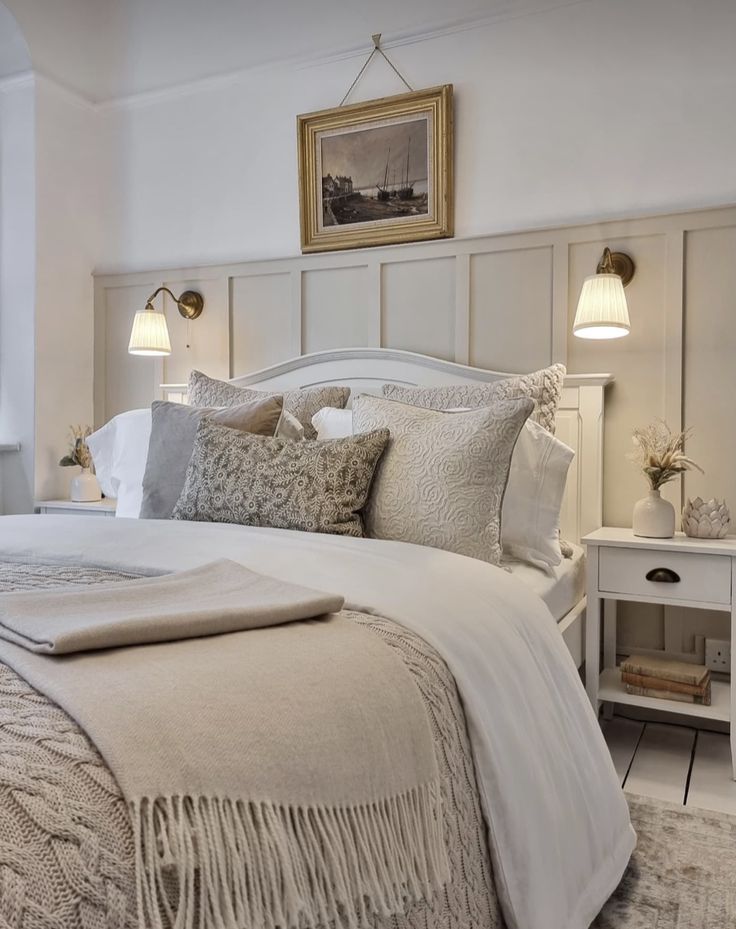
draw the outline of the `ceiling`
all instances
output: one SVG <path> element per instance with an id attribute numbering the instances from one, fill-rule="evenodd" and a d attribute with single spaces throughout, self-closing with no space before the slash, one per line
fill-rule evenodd
<path id="1" fill-rule="evenodd" d="M 12 11 L 27 41 L 34 68 L 92 100 L 102 101 L 172 86 L 272 62 L 293 59 L 313 58 L 369 47 L 371 33 L 382 30 L 385 41 L 469 24 L 491 17 L 514 17 L 586 0 L 455 0 L 451 6 L 443 0 L 268 0 L 0 0 L 0 37 L 3 33 L 3 3 Z M 0 77 L 18 70 L 18 58 L 0 38 Z"/>
<path id="2" fill-rule="evenodd" d="M 0 79 L 29 70 L 30 64 L 30 58 L 27 46 L 22 34 L 9 10 L 0 2 Z"/>

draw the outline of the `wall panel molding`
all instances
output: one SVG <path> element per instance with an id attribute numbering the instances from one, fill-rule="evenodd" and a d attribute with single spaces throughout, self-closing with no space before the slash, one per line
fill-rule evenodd
<path id="1" fill-rule="evenodd" d="M 203 318 L 190 326 L 191 358 L 215 376 L 240 376 L 318 347 L 359 346 L 404 348 L 497 370 L 519 370 L 551 361 L 565 361 L 571 373 L 612 372 L 617 379 L 608 392 L 604 440 L 604 521 L 614 525 L 630 525 L 632 503 L 646 492 L 644 482 L 626 459 L 632 426 L 661 416 L 673 427 L 694 426 L 691 452 L 707 471 L 668 486 L 667 494 L 678 509 L 685 493 L 727 497 L 736 512 L 736 424 L 732 407 L 736 384 L 732 358 L 736 347 L 736 207 L 498 235 L 204 267 L 95 276 L 95 419 L 98 425 L 121 410 L 146 404 L 156 397 L 166 369 L 182 381 L 190 359 L 181 350 L 184 322 L 172 311 L 168 317 L 177 354 L 165 362 L 126 356 L 130 320 L 147 295 L 159 284 L 201 286 L 207 300 Z M 609 343 L 586 343 L 570 335 L 582 278 L 593 272 L 605 244 L 631 252 L 638 272 L 627 291 L 632 319 L 632 335 Z M 678 615 L 662 629 L 661 616 L 625 608 L 620 611 L 622 639 L 631 647 L 667 647 L 689 651 L 697 631 L 719 634 L 718 619 Z"/>
<path id="2" fill-rule="evenodd" d="M 610 479 L 606 499 L 606 519 L 625 523 L 638 482 L 624 459 L 631 424 L 658 414 L 676 427 L 683 421 L 689 352 L 685 340 L 689 236 L 728 251 L 730 239 L 721 246 L 721 231 L 736 227 L 736 206 L 716 209 L 514 233 L 202 267 L 180 268 L 95 276 L 95 418 L 99 424 L 114 413 L 154 397 L 163 368 L 180 373 L 188 364 L 187 356 L 168 359 L 165 367 L 143 359 L 135 377 L 129 370 L 125 317 L 139 308 L 142 291 L 167 281 L 173 287 L 200 282 L 209 295 L 203 318 L 190 326 L 197 363 L 216 374 L 225 368 L 233 377 L 281 361 L 317 345 L 331 345 L 330 320 L 339 320 L 339 341 L 387 347 L 391 344 L 489 368 L 511 370 L 555 360 L 566 361 L 574 374 L 607 369 L 619 377 L 610 394 L 605 457 Z M 628 291 L 632 314 L 632 336 L 618 342 L 593 345 L 571 338 L 570 329 L 582 277 L 592 272 L 604 244 L 630 249 L 639 269 Z M 223 302 L 221 338 L 205 328 L 215 303 Z M 703 248 L 697 248 L 696 286 L 701 290 L 709 284 Z M 694 423 L 709 452 L 718 445 L 710 424 Z M 173 342 L 180 344 L 182 320 L 169 316 Z M 677 485 L 670 490 L 678 507 L 682 491 Z M 713 487 L 736 500 L 736 489 Z M 699 411 L 703 408 L 702 392 L 693 391 Z M 693 370 L 701 378 L 707 367 L 696 364 Z M 714 411 L 723 402 L 714 396 Z"/>

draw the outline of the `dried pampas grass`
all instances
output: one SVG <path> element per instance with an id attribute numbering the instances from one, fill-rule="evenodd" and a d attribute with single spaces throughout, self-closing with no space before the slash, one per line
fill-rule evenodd
<path id="1" fill-rule="evenodd" d="M 664 421 L 658 421 L 645 427 L 636 428 L 633 433 L 634 451 L 628 456 L 643 472 L 649 481 L 652 490 L 657 490 L 683 473 L 690 470 L 697 470 L 704 474 L 703 469 L 684 453 L 684 444 L 691 435 L 690 430 L 673 433 Z"/>

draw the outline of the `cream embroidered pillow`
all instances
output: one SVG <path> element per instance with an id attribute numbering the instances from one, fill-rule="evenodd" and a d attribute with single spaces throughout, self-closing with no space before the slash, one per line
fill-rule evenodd
<path id="1" fill-rule="evenodd" d="M 396 384 L 383 384 L 383 394 L 385 398 L 437 410 L 447 410 L 460 407 L 479 408 L 501 398 L 528 397 L 534 401 L 535 407 L 531 418 L 553 435 L 555 430 L 555 417 L 561 397 L 566 368 L 561 364 L 554 365 L 526 375 L 521 375 L 483 384 L 462 384 L 434 387 L 407 387 Z"/>
<path id="2" fill-rule="evenodd" d="M 245 402 L 275 395 L 283 397 L 283 409 L 292 415 L 304 426 L 304 437 L 308 439 L 316 438 L 316 431 L 312 424 L 312 416 L 324 407 L 345 408 L 350 395 L 350 388 L 332 385 L 280 391 L 266 391 L 240 387 L 210 377 L 194 369 L 190 374 L 188 390 L 189 401 L 192 406 L 203 406 L 219 408 L 239 405 Z"/>
<path id="3" fill-rule="evenodd" d="M 364 395 L 357 398 L 352 406 L 355 435 L 372 430 L 389 429 L 390 435 L 388 446 L 378 467 L 369 501 L 364 514 L 368 536 L 405 541 L 452 551 L 496 564 L 501 560 L 501 512 L 513 450 L 520 431 L 533 408 L 533 402 L 527 398 L 498 400 L 484 408 L 465 412 L 447 413 L 424 409 L 398 402 Z"/>
<path id="4" fill-rule="evenodd" d="M 364 435 L 324 442 L 298 442 L 235 431 L 204 418 L 199 426 L 182 493 L 174 509 L 172 519 L 219 522 L 356 536 L 364 536 L 362 512 L 367 499 L 377 463 L 388 441 L 388 432 L 382 428 Z"/>

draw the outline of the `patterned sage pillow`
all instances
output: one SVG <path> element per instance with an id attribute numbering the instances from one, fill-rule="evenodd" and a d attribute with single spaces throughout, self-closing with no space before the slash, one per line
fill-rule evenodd
<path id="1" fill-rule="evenodd" d="M 205 418 L 199 425 L 182 492 L 172 514 L 173 519 L 231 523 L 362 537 L 364 533 L 362 510 L 367 500 L 376 467 L 390 435 L 384 428 L 358 436 L 322 442 L 295 442 L 275 437 L 267 437 L 235 431 Z"/>
<path id="2" fill-rule="evenodd" d="M 195 369 L 190 373 L 188 390 L 189 400 L 192 406 L 227 407 L 274 395 L 283 396 L 283 409 L 292 415 L 304 426 L 304 438 L 315 439 L 317 434 L 312 424 L 312 417 L 323 407 L 345 408 L 350 395 L 350 388 L 332 385 L 280 391 L 264 391 L 236 386 L 210 377 Z"/>
<path id="3" fill-rule="evenodd" d="M 371 537 L 404 541 L 444 549 L 495 564 L 501 561 L 501 513 L 513 450 L 520 431 L 534 406 L 529 398 L 503 399 L 481 409 L 453 413 L 430 410 L 363 394 L 355 400 L 353 406 L 353 424 L 355 435 L 369 430 L 386 429 L 390 430 L 390 441 L 377 471 L 365 517 L 367 534 Z"/>
<path id="4" fill-rule="evenodd" d="M 438 410 L 446 410 L 463 407 L 475 409 L 490 404 L 495 400 L 504 398 L 527 397 L 534 401 L 535 408 L 530 418 L 554 435 L 556 413 L 561 398 L 566 368 L 561 364 L 555 364 L 530 374 L 515 376 L 484 384 L 462 384 L 432 387 L 408 387 L 396 384 L 383 384 L 383 397 L 421 407 Z"/>

